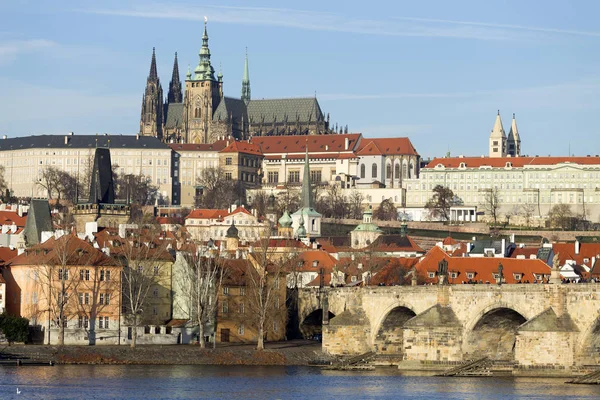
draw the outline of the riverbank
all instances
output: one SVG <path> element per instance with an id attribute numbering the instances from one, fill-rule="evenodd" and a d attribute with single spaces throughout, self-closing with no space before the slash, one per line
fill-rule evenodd
<path id="1" fill-rule="evenodd" d="M 141 345 L 133 349 L 128 346 L 68 346 L 20 345 L 7 346 L 2 349 L 2 354 L 48 363 L 52 361 L 57 364 L 83 364 L 170 365 L 265 365 L 298 366 L 309 365 L 316 360 L 321 360 L 328 357 L 321 350 L 321 346 L 319 342 L 305 340 L 294 340 L 285 342 L 267 343 L 264 351 L 255 351 L 255 345 L 245 344 L 233 344 L 219 345 L 216 349 L 211 348 L 203 349 L 196 345 Z"/>

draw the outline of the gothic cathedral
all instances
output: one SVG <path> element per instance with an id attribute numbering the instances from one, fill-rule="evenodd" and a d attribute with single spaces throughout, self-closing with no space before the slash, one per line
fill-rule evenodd
<path id="1" fill-rule="evenodd" d="M 338 133 L 337 129 L 331 130 L 329 126 L 329 114 L 326 119 L 316 98 L 292 98 L 252 100 L 251 96 L 248 61 L 248 55 L 246 54 L 240 99 L 224 96 L 223 89 L 223 76 L 221 72 L 216 75 L 211 63 L 211 56 L 208 43 L 207 27 L 205 22 L 198 64 L 193 72 L 188 68 L 185 81 L 185 93 L 182 93 L 182 86 L 179 76 L 178 58 L 176 53 L 166 101 L 163 100 L 163 92 L 157 72 L 155 50 L 153 50 L 150 72 L 142 101 L 142 108 L 139 135 L 154 136 L 168 143 L 212 143 L 222 137 L 245 139 L 253 136 L 290 135 L 306 135 Z M 340 127 L 340 133 L 345 131 Z"/>

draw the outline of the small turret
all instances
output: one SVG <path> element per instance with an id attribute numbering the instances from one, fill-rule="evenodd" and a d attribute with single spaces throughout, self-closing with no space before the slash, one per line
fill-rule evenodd
<path id="1" fill-rule="evenodd" d="M 501 119 L 499 109 L 495 122 L 489 138 L 489 157 L 497 158 L 506 156 L 506 138 Z"/>
<path id="2" fill-rule="evenodd" d="M 226 246 L 228 251 L 234 251 L 238 249 L 239 243 L 239 233 L 238 228 L 235 226 L 233 218 L 232 222 L 226 233 Z"/>

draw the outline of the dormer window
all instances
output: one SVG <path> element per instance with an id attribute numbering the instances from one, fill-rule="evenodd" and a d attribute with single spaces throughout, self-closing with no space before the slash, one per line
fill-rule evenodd
<path id="1" fill-rule="evenodd" d="M 451 271 L 450 276 L 452 279 L 456 279 L 458 275 L 458 273 L 456 272 L 452 272 Z"/>
<path id="2" fill-rule="evenodd" d="M 475 274 L 472 272 L 467 272 L 466 276 L 467 276 L 468 279 L 473 279 Z"/>
<path id="3" fill-rule="evenodd" d="M 464 162 L 462 162 L 459 164 L 459 168 L 463 169 L 467 167 L 466 166 Z"/>
<path id="4" fill-rule="evenodd" d="M 508 168 L 512 168 L 512 163 L 510 162 L 506 162 L 506 163 L 505 167 Z"/>
<path id="5" fill-rule="evenodd" d="M 514 279 L 518 281 L 522 279 L 522 274 L 520 273 L 514 273 L 513 275 Z"/>
<path id="6" fill-rule="evenodd" d="M 435 272 L 429 272 L 428 275 L 429 278 L 434 278 L 435 276 Z"/>
<path id="7" fill-rule="evenodd" d="M 315 268 L 317 268 L 318 264 L 318 262 L 319 261 L 315 260 L 312 262 L 312 266 Z"/>

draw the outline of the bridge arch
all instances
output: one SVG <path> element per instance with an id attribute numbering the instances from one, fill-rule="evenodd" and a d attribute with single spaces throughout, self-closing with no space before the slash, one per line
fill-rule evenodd
<path id="1" fill-rule="evenodd" d="M 306 316 L 304 318 L 300 323 L 300 333 L 304 339 L 311 339 L 317 337 L 322 334 L 322 330 L 323 326 L 322 322 L 323 318 L 323 309 L 320 308 L 313 311 Z M 335 317 L 335 314 L 329 311 L 328 316 L 329 320 Z"/>
<path id="2" fill-rule="evenodd" d="M 585 328 L 587 329 L 581 331 L 579 339 L 576 344 L 575 355 L 577 363 L 585 365 L 597 365 L 600 361 L 600 312 L 597 312 L 591 323 Z"/>
<path id="3" fill-rule="evenodd" d="M 530 312 L 519 305 L 515 306 L 507 303 L 498 302 L 486 306 L 476 312 L 473 317 L 468 320 L 463 331 L 463 344 L 462 348 L 463 354 L 466 359 L 474 359 L 487 356 L 493 359 L 504 360 L 513 360 L 516 340 L 517 328 L 531 318 Z"/>
<path id="4" fill-rule="evenodd" d="M 385 311 L 373 330 L 372 338 L 373 350 L 379 354 L 400 355 L 403 353 L 403 327 L 405 323 L 416 315 L 416 313 L 413 308 L 405 304 L 399 304 L 397 303 L 389 307 Z"/>

